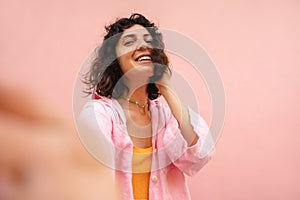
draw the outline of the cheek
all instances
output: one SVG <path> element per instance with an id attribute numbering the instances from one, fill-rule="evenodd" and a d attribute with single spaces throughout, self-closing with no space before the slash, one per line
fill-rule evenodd
<path id="1" fill-rule="evenodd" d="M 120 56 L 118 59 L 119 64 L 121 69 L 123 73 L 125 73 L 134 67 L 132 61 L 131 56 L 127 54 Z"/>
<path id="2" fill-rule="evenodd" d="M 124 55 L 124 57 L 129 54 L 132 54 L 134 52 L 135 48 L 133 45 L 129 47 L 125 47 L 123 46 L 117 45 L 116 50 L 116 55 L 119 57 L 123 57 Z"/>

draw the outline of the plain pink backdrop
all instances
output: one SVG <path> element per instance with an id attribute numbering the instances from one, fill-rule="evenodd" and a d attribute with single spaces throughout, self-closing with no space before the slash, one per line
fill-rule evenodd
<path id="1" fill-rule="evenodd" d="M 239 1 L 235 0 L 223 1 L 136 1 L 132 0 L 124 1 L 66 1 L 11 0 L 0 2 L 0 25 L 1 29 L 0 46 L 0 64 L 1 68 L 0 83 L 4 85 L 25 90 L 56 105 L 57 109 L 64 110 L 68 115 L 72 115 L 72 97 L 73 85 L 81 64 L 90 52 L 101 40 L 104 33 L 103 26 L 113 22 L 116 17 L 127 17 L 134 12 L 141 12 L 161 27 L 176 30 L 192 38 L 204 47 L 218 68 L 224 84 L 226 95 L 226 118 L 222 135 L 217 145 L 216 154 L 209 164 L 197 175 L 189 180 L 192 195 L 192 199 L 227 200 L 253 199 L 294 200 L 300 199 L 300 145 L 299 105 L 300 99 L 299 77 L 300 67 L 299 57 L 300 53 L 300 1 Z M 211 107 L 207 94 L 203 99 L 204 115 L 208 120 Z"/>

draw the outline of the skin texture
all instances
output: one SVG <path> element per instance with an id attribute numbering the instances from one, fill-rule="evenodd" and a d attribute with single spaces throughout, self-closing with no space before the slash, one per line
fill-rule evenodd
<path id="1" fill-rule="evenodd" d="M 146 29 L 139 25 L 135 25 L 130 28 L 124 31 L 116 47 L 116 52 L 121 69 L 125 75 L 123 76 L 124 82 L 128 87 L 131 94 L 127 96 L 127 98 L 134 99 L 142 104 L 146 104 L 148 100 L 145 97 L 146 93 L 145 93 L 147 81 L 153 74 L 153 62 L 137 62 L 135 59 L 142 55 L 150 55 L 152 37 Z M 123 109 L 127 119 L 127 129 L 135 146 L 145 148 L 152 146 L 151 141 L 151 118 L 148 111 L 133 104 L 130 104 L 122 99 L 118 99 Z"/>
<path id="2" fill-rule="evenodd" d="M 124 74 L 124 83 L 129 87 L 129 93 L 126 98 L 132 99 L 142 104 L 146 104 L 148 100 L 147 98 L 146 85 L 153 74 L 153 64 L 151 61 L 143 62 L 137 62 L 136 59 L 141 55 L 149 55 L 152 47 L 151 42 L 152 38 L 148 31 L 142 25 L 134 25 L 124 31 L 116 47 L 116 55 L 117 53 L 119 63 Z M 160 80 L 156 82 L 156 85 L 168 104 L 173 114 L 178 122 L 183 136 L 186 140 L 189 146 L 193 145 L 197 142 L 198 138 L 189 122 L 189 116 L 187 107 L 180 99 L 173 88 L 170 73 L 165 72 Z M 133 143 L 140 147 L 147 147 L 151 146 L 151 130 L 148 128 L 151 123 L 151 118 L 147 109 L 142 108 L 124 101 L 123 99 L 118 99 L 126 114 L 128 131 L 128 132 L 137 137 L 132 137 Z"/>

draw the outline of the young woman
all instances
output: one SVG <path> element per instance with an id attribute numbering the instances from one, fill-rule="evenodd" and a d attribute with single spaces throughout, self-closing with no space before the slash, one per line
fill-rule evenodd
<path id="1" fill-rule="evenodd" d="M 140 14 L 134 14 L 127 18 L 123 18 L 106 27 L 107 33 L 101 46 L 97 51 L 97 55 L 86 77 L 85 82 L 88 86 L 88 90 L 93 94 L 93 98 L 84 107 L 80 116 L 81 124 L 86 128 L 82 131 L 89 131 L 89 135 L 96 135 L 95 140 L 102 141 L 97 145 L 102 151 L 101 161 L 114 169 L 120 188 L 121 199 L 155 199 L 159 200 L 174 199 L 182 200 L 191 199 L 184 174 L 193 175 L 197 172 L 210 160 L 213 150 L 204 156 L 200 151 L 209 132 L 206 122 L 182 102 L 173 89 L 171 81 L 171 71 L 168 66 L 169 62 L 164 50 L 164 45 L 161 34 L 157 30 L 156 26 Z M 156 99 L 160 96 L 164 97 L 166 104 Z"/>

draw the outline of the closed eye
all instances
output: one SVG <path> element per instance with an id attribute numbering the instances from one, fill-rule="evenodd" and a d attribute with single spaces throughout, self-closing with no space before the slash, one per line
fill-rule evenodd
<path id="1" fill-rule="evenodd" d="M 133 41 L 128 41 L 124 42 L 125 47 L 126 46 L 129 46 L 133 44 L 135 42 Z"/>
<path id="2" fill-rule="evenodd" d="M 146 43 L 152 44 L 153 40 L 152 39 L 150 40 L 146 40 Z"/>

